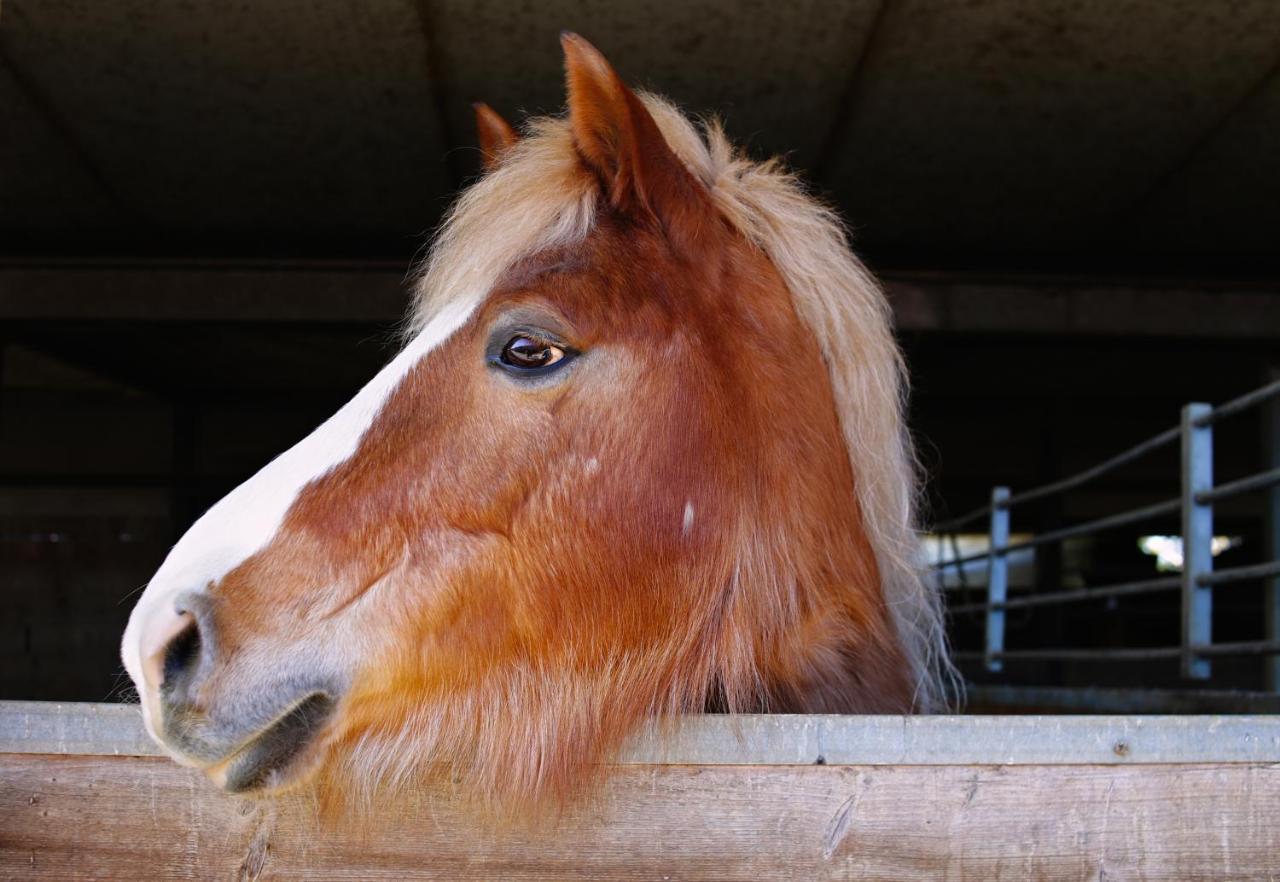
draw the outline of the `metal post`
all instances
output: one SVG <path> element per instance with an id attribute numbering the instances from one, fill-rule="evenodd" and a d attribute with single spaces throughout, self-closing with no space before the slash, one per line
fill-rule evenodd
<path id="1" fill-rule="evenodd" d="M 1183 565 L 1182 570 L 1182 675 L 1187 678 L 1204 680 L 1210 678 L 1211 666 L 1207 658 L 1195 655 L 1191 650 L 1191 646 L 1211 644 L 1212 638 L 1212 588 L 1199 585 L 1199 578 L 1212 571 L 1213 512 L 1211 504 L 1198 504 L 1195 498 L 1197 494 L 1212 489 L 1213 482 L 1212 426 L 1197 427 L 1195 423 L 1213 412 L 1209 404 L 1193 403 L 1183 407 L 1181 416 L 1182 514 Z"/>
<path id="2" fill-rule="evenodd" d="M 1273 398 L 1262 405 L 1261 418 L 1263 429 L 1263 469 L 1280 467 L 1280 398 Z M 1264 560 L 1280 560 L 1280 487 L 1272 487 L 1264 495 Z M 1280 641 L 1280 576 L 1264 580 L 1265 640 Z M 1280 655 L 1264 657 L 1264 673 L 1265 689 L 1280 693 Z M 1280 379 L 1280 367 L 1274 367 L 1269 372 L 1268 382 Z"/>
<path id="3" fill-rule="evenodd" d="M 1008 576 L 1008 560 L 1004 550 L 1009 544 L 1010 511 L 1007 504 L 1010 496 L 1009 487 L 999 486 L 993 488 L 991 498 L 990 533 L 988 564 L 988 591 L 986 621 L 985 664 L 987 671 L 1002 671 L 1003 663 L 996 655 L 1004 650 L 1005 630 L 1005 609 L 997 604 L 1003 604 L 1007 598 Z"/>

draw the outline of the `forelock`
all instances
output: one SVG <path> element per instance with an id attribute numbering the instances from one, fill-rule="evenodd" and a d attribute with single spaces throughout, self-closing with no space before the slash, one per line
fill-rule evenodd
<path id="1" fill-rule="evenodd" d="M 451 208 L 436 235 L 429 254 L 417 274 L 412 305 L 406 325 L 411 338 L 445 307 L 457 304 L 473 307 L 483 301 L 503 272 L 523 258 L 545 249 L 572 244 L 585 238 L 594 224 L 597 196 L 596 183 L 579 165 L 567 122 L 554 118 L 532 119 L 525 135 L 504 156 L 500 165 L 467 190 Z"/>

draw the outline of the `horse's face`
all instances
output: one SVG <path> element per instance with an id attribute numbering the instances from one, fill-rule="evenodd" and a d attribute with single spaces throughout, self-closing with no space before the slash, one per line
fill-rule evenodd
<path id="1" fill-rule="evenodd" d="M 569 45 L 576 185 L 598 192 L 599 208 L 589 234 L 534 251 L 495 271 L 493 283 L 473 303 L 446 305 L 348 406 L 208 512 L 175 547 L 136 608 L 122 647 L 152 734 L 180 760 L 197 765 L 228 790 L 268 789 L 300 780 L 319 768 L 398 777 L 424 760 L 478 767 L 485 787 L 529 792 L 554 786 L 646 715 L 741 700 L 739 679 L 766 680 L 791 641 L 829 648 L 827 606 L 849 604 L 819 595 L 797 601 L 793 573 L 774 572 L 778 591 L 749 599 L 734 595 L 753 567 L 787 569 L 761 551 L 760 523 L 813 534 L 828 581 L 836 568 L 874 583 L 874 565 L 858 534 L 852 480 L 824 362 L 774 266 L 717 215 L 702 187 L 679 168 L 652 166 L 656 128 L 640 131 L 642 159 L 594 154 L 582 116 L 619 131 L 609 114 L 637 113 L 638 103 L 587 48 Z M 574 81 L 576 51 L 586 73 L 616 92 L 602 98 Z M 874 630 L 873 613 L 851 616 Z"/>

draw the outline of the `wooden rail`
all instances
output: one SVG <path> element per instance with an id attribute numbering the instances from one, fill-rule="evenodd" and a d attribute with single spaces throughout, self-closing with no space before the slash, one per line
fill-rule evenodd
<path id="1" fill-rule="evenodd" d="M 0 877 L 7 879 L 568 879 L 1153 879 L 1269 879 L 1280 866 L 1280 716 L 1144 717 L 690 717 L 665 734 L 645 733 L 618 758 L 600 791 L 556 816 L 525 826 L 480 819 L 445 786 L 412 794 L 380 812 L 371 831 L 318 822 L 305 798 L 255 801 L 225 797 L 195 773 L 158 756 L 143 735 L 135 708 L 0 701 Z"/>

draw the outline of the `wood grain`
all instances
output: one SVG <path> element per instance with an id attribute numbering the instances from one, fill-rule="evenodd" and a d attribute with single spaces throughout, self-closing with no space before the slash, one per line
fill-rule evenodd
<path id="1" fill-rule="evenodd" d="M 832 879 L 1117 880 L 1274 879 L 1280 871 L 1280 765 L 1263 763 L 1123 766 L 620 766 L 597 797 L 534 829 L 480 821 L 444 789 L 423 792 L 378 816 L 374 832 L 348 832 L 323 826 L 303 801 L 273 804 L 240 801 L 217 793 L 198 775 L 157 758 L 2 755 L 0 759 L 0 875 L 7 879 L 316 879 L 349 880 L 490 879 L 713 880 Z"/>
<path id="2" fill-rule="evenodd" d="M 1280 762 L 1280 716 L 1273 714 L 1248 715 L 929 715 L 895 716 L 710 714 L 684 716 L 644 727 L 620 752 L 614 763 L 626 765 L 966 765 L 1077 765 Z M 128 756 L 164 756 L 162 749 L 146 734 L 137 705 L 0 700 L 0 754 L 66 754 Z"/>

